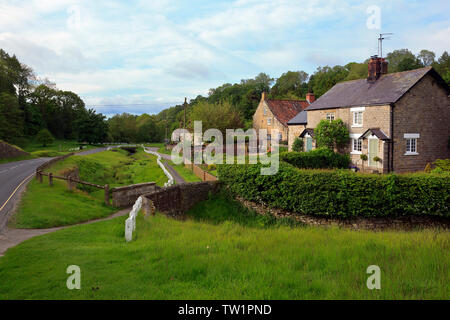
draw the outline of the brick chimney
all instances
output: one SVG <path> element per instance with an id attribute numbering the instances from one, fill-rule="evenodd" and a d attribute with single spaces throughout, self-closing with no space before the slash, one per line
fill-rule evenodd
<path id="1" fill-rule="evenodd" d="M 368 76 L 367 80 L 370 81 L 375 81 L 379 79 L 381 75 L 389 73 L 388 72 L 388 62 L 383 58 L 379 58 L 379 57 L 375 55 L 370 58 L 368 66 Z"/>
<path id="2" fill-rule="evenodd" d="M 309 104 L 311 104 L 315 101 L 315 97 L 314 93 L 307 93 L 306 97 L 306 101 L 307 100 Z"/>

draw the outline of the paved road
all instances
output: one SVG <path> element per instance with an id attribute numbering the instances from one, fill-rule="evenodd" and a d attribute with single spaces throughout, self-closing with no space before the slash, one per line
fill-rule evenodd
<path id="1" fill-rule="evenodd" d="M 147 149 L 158 154 L 162 157 L 163 161 L 162 161 L 175 180 L 176 184 L 181 184 L 186 183 L 185 179 L 167 162 L 170 161 L 171 161 L 171 156 L 166 154 L 160 153 L 158 152 L 158 148 L 153 147 L 149 147 L 145 149 Z"/>
<path id="2" fill-rule="evenodd" d="M 21 192 L 34 175 L 36 168 L 52 158 L 37 158 L 39 159 L 34 159 L 8 163 L 4 164 L 0 164 L 0 234 L 7 223 L 9 217 L 12 212 Z M 77 153 L 77 155 L 88 155 L 108 150 L 106 148 L 98 148 Z"/>
<path id="3" fill-rule="evenodd" d="M 37 167 L 51 159 L 52 158 L 37 158 L 39 159 L 34 159 L 15 162 L 0 164 L 0 230 L 2 230 L 7 221 L 7 214 L 13 208 L 19 192 L 33 176 Z M 16 194 L 12 194 L 16 191 Z"/>

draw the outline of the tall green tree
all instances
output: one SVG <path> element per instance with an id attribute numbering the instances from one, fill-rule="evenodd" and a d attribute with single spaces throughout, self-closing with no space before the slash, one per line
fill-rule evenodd
<path id="1" fill-rule="evenodd" d="M 307 81 L 309 76 L 306 72 L 302 71 L 289 71 L 282 74 L 277 80 L 275 84 L 272 88 L 270 94 L 272 98 L 279 99 L 300 99 L 305 97 L 308 92 L 308 88 Z"/>

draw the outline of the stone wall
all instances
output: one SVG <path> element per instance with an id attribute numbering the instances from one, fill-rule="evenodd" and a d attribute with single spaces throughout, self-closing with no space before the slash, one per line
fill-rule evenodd
<path id="1" fill-rule="evenodd" d="M 206 201 L 210 194 L 216 194 L 219 190 L 219 184 L 218 180 L 213 182 L 201 182 L 177 185 L 171 187 L 163 188 L 152 193 L 146 194 L 143 197 L 143 209 L 146 213 L 151 212 L 152 205 L 159 211 L 175 217 L 180 217 L 194 205 L 202 201 Z"/>
<path id="2" fill-rule="evenodd" d="M 138 184 L 122 187 L 118 187 L 111 190 L 113 206 L 119 208 L 126 208 L 131 206 L 135 203 L 138 198 L 144 194 L 150 193 L 160 189 L 153 181 L 149 183 L 144 183 Z"/>
<path id="3" fill-rule="evenodd" d="M 423 171 L 427 163 L 431 163 L 438 159 L 446 159 L 450 158 L 450 151 L 447 146 L 450 133 L 450 100 L 446 92 L 431 75 L 427 75 L 408 92 L 400 101 L 396 103 L 394 110 L 394 172 Z M 406 143 L 405 134 L 414 134 L 419 133 L 420 137 L 417 141 L 417 155 L 405 155 L 406 151 Z"/>
<path id="4" fill-rule="evenodd" d="M 0 159 L 5 158 L 15 158 L 17 157 L 29 155 L 30 154 L 26 152 L 9 144 L 2 141 L 0 141 Z"/>
<path id="5" fill-rule="evenodd" d="M 410 216 L 388 217 L 374 217 L 370 218 L 366 217 L 345 218 L 332 218 L 299 214 L 290 212 L 276 208 L 271 208 L 261 204 L 249 201 L 239 197 L 235 199 L 249 209 L 261 215 L 270 214 L 278 218 L 291 218 L 307 225 L 316 226 L 336 226 L 348 228 L 355 230 L 365 229 L 366 230 L 387 230 L 391 229 L 400 230 L 416 230 L 422 228 L 437 228 L 445 230 L 450 230 L 450 219 L 448 218 L 433 216 Z"/>
<path id="6" fill-rule="evenodd" d="M 306 129 L 306 125 L 292 125 L 288 126 L 288 150 L 291 151 L 292 151 L 292 147 L 295 140 L 295 139 L 299 137 L 302 132 Z"/>

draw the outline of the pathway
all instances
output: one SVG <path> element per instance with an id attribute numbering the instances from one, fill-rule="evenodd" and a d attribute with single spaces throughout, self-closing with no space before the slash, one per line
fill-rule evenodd
<path id="1" fill-rule="evenodd" d="M 177 185 L 178 184 L 182 184 L 186 183 L 186 182 L 182 176 L 169 164 L 169 161 L 171 161 L 171 156 L 167 154 L 160 153 L 158 152 L 158 148 L 152 147 L 148 147 L 147 149 L 153 152 L 155 152 L 162 157 L 163 161 L 164 164 L 173 177 Z"/>
<path id="2" fill-rule="evenodd" d="M 6 250 L 19 244 L 33 237 L 46 234 L 60 230 L 79 225 L 90 224 L 98 222 L 110 220 L 114 218 L 126 215 L 131 211 L 131 207 L 127 209 L 124 209 L 117 212 L 108 217 L 89 221 L 73 225 L 52 228 L 46 229 L 14 229 L 6 228 L 0 236 L 0 258 L 5 254 Z"/>

